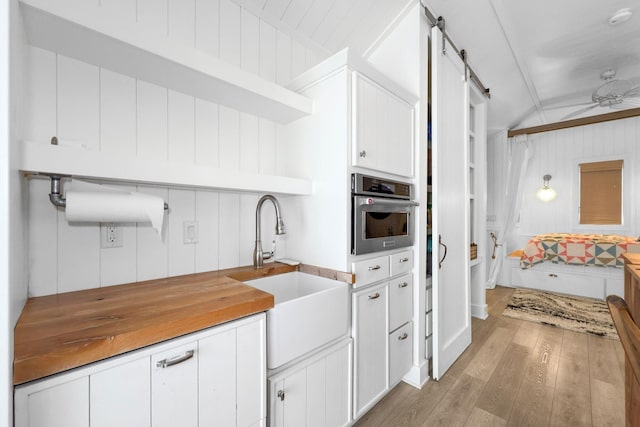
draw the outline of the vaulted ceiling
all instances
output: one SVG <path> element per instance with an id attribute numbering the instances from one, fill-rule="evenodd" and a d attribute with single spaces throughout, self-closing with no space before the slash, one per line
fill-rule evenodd
<path id="1" fill-rule="evenodd" d="M 594 90 L 606 82 L 599 77 L 604 70 L 613 69 L 616 74 L 614 79 L 627 80 L 631 87 L 640 86 L 640 0 L 538 0 L 534 1 L 494 0 L 421 0 L 433 15 L 445 17 L 447 32 L 458 47 L 467 51 L 470 64 L 485 85 L 492 90 L 489 105 L 489 129 L 494 130 L 542 124 L 565 119 L 614 111 L 607 106 L 596 106 L 591 97 Z M 395 18 L 420 0 L 234 0 L 270 21 L 288 29 L 329 54 L 348 46 L 363 55 Z M 609 21 L 616 11 L 629 8 L 633 16 L 627 21 L 613 26 Z M 634 91 L 638 96 L 628 97 L 615 108 L 634 108 L 640 106 L 640 91 Z"/>

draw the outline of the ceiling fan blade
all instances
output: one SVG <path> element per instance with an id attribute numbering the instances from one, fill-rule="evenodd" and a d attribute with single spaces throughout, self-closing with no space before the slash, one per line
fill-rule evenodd
<path id="1" fill-rule="evenodd" d="M 587 101 L 589 102 L 584 102 L 569 104 L 558 105 L 550 106 L 544 106 L 541 108 L 545 111 L 546 111 L 565 108 L 576 107 L 590 105 L 594 104 L 593 103 L 592 101 Z"/>
<path id="2" fill-rule="evenodd" d="M 599 105 L 600 104 L 596 103 L 584 108 L 580 109 L 569 114 L 561 118 L 563 119 L 560 120 L 566 120 L 579 115 L 592 109 L 599 106 Z"/>
<path id="3" fill-rule="evenodd" d="M 624 99 L 621 103 L 617 104 L 611 106 L 611 108 L 616 109 L 624 109 L 640 107 L 640 94 L 636 97 L 637 96 L 625 97 Z"/>
<path id="4" fill-rule="evenodd" d="M 630 89 L 629 91 L 625 92 L 623 96 L 624 98 L 633 97 L 640 97 L 640 86 Z"/>

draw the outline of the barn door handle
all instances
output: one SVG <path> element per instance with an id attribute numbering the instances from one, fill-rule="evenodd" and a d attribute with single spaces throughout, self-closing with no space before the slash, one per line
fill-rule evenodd
<path id="1" fill-rule="evenodd" d="M 442 268 L 442 264 L 444 261 L 447 255 L 447 245 L 442 242 L 442 238 L 440 234 L 438 239 L 439 245 L 441 245 L 444 249 L 444 253 L 441 259 L 440 259 L 438 267 L 439 267 L 440 270 Z"/>

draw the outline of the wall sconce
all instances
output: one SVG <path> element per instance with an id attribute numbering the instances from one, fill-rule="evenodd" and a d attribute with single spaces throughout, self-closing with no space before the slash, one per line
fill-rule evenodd
<path id="1" fill-rule="evenodd" d="M 537 193 L 536 197 L 542 201 L 547 202 L 551 201 L 555 198 L 557 194 L 555 190 L 549 186 L 549 182 L 552 177 L 548 174 L 543 176 L 543 185 Z"/>

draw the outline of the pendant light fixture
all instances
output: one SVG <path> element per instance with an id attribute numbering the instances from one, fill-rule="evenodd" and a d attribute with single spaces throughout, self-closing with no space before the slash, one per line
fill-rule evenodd
<path id="1" fill-rule="evenodd" d="M 549 186 L 549 182 L 552 177 L 548 174 L 543 176 L 543 185 L 537 193 L 536 197 L 542 201 L 547 202 L 551 201 L 555 198 L 557 194 L 555 190 Z"/>

